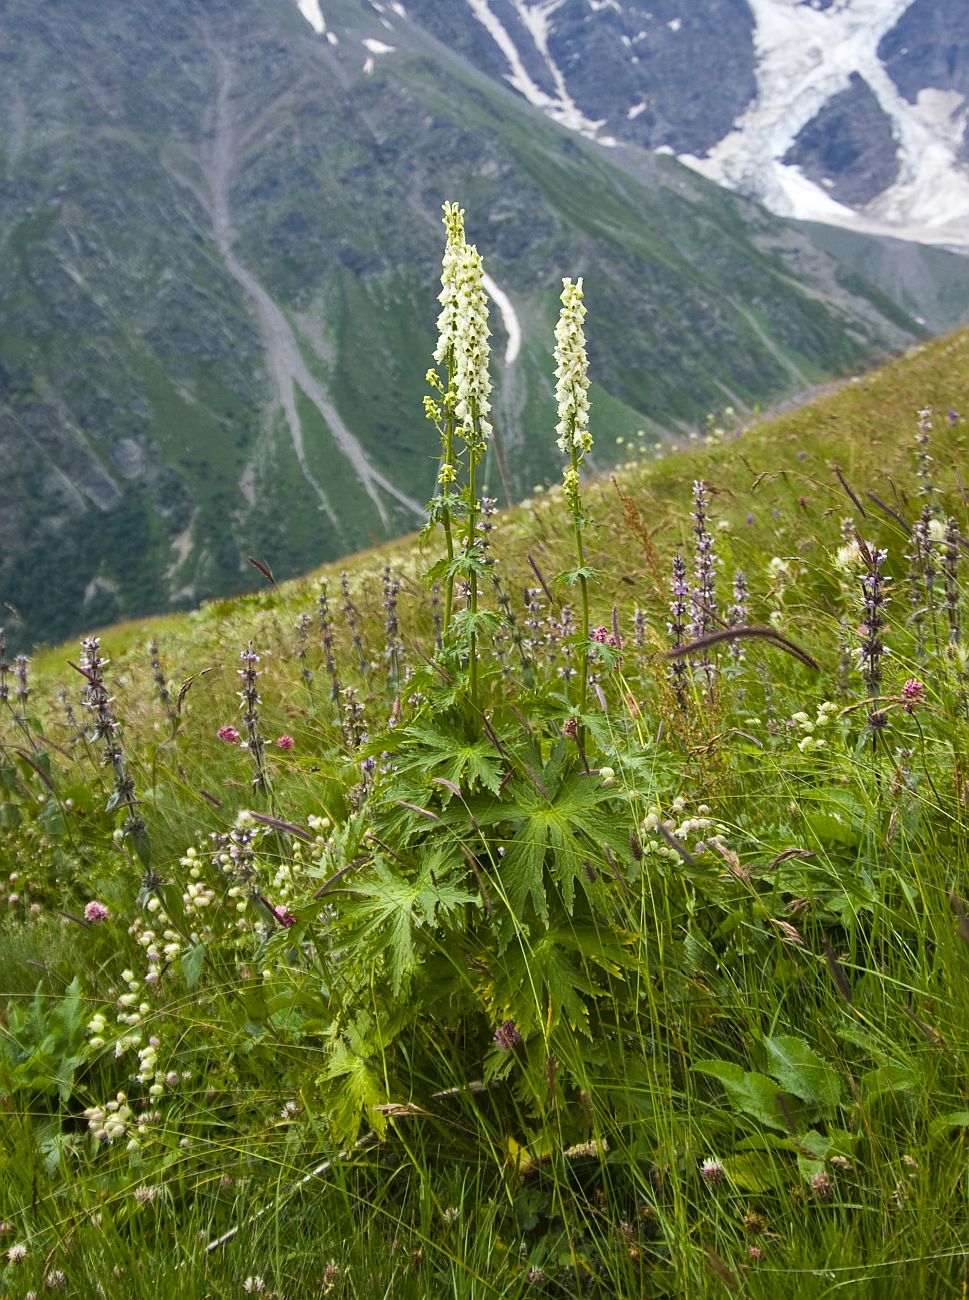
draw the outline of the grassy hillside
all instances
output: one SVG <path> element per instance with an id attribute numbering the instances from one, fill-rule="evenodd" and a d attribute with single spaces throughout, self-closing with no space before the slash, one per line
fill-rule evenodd
<path id="1" fill-rule="evenodd" d="M 441 531 L 373 550 L 345 562 L 349 614 L 338 568 L 181 614 L 105 628 L 98 644 L 44 651 L 27 666 L 27 697 L 11 663 L 0 721 L 0 855 L 3 865 L 0 1204 L 3 1294 L 19 1298 L 53 1284 L 69 1295 L 624 1296 L 960 1296 L 966 1283 L 969 952 L 967 659 L 964 635 L 969 331 L 930 344 L 799 411 L 741 430 L 725 419 L 703 439 L 581 487 L 592 634 L 582 637 L 580 589 L 557 578 L 576 566 L 573 522 L 557 489 L 487 519 L 476 622 L 463 615 L 437 648 L 444 593 L 422 579 L 443 552 Z M 687 564 L 679 614 L 668 582 L 674 554 Z M 693 626 L 707 637 L 676 661 L 666 651 Z"/>
<path id="2" fill-rule="evenodd" d="M 416 26 L 360 0 L 334 0 L 326 6 L 331 42 L 314 34 L 290 0 L 213 0 L 202 13 L 186 0 L 93 2 L 68 17 L 61 6 L 12 0 L 0 47 L 10 86 L 0 113 L 0 293 L 0 598 L 18 608 L 23 624 L 7 628 L 20 647 L 123 617 L 182 607 L 259 581 L 243 557 L 258 550 L 284 576 L 417 526 L 434 477 L 421 423 L 421 379 L 432 340 L 440 203 L 456 193 L 466 196 L 482 251 L 524 330 L 524 349 L 513 362 L 496 361 L 504 384 L 495 422 L 506 448 L 506 476 L 489 466 L 491 484 L 505 502 L 558 473 L 550 443 L 533 433 L 553 423 L 547 341 L 561 275 L 585 275 L 600 328 L 593 345 L 597 404 L 615 427 L 597 451 L 602 467 L 615 462 L 615 436 L 682 431 L 725 403 L 753 406 L 891 355 L 954 319 L 969 265 L 941 251 L 902 278 L 883 281 L 884 259 L 871 254 L 869 280 L 849 270 L 869 246 L 822 253 L 803 233 L 661 156 L 595 147 L 552 123 Z M 495 316 L 496 356 L 504 355 L 507 327 Z M 374 58 L 364 40 L 394 47 Z"/>

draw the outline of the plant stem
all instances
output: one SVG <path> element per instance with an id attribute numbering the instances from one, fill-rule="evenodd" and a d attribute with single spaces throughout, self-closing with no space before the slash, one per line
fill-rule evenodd
<path id="1" fill-rule="evenodd" d="M 582 613 L 582 622 L 581 626 L 582 642 L 579 667 L 579 699 L 578 710 L 580 718 L 585 713 L 587 702 L 588 651 L 590 631 L 589 605 L 587 580 L 583 571 L 585 566 L 582 532 L 582 519 L 580 511 L 576 510 L 573 515 L 574 530 L 577 564 L 579 571 L 579 583 Z M 578 473 L 578 460 L 574 443 L 571 448 L 571 461 L 573 470 Z M 581 722 L 579 728 L 581 733 Z"/>
<path id="2" fill-rule="evenodd" d="M 476 636 L 474 621 L 477 614 L 478 600 L 477 573 L 472 568 L 468 575 L 470 591 L 470 609 L 472 620 L 469 648 L 469 681 L 472 705 L 477 709 L 478 705 L 478 695 L 476 649 Z M 478 502 L 476 495 L 477 444 L 473 440 L 469 445 L 469 495 L 468 524 L 466 538 L 466 553 L 470 558 L 474 545 Z M 475 431 L 476 419 L 472 424 L 472 432 Z"/>

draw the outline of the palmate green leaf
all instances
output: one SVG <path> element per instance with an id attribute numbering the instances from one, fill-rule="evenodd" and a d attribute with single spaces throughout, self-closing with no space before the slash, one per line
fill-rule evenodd
<path id="1" fill-rule="evenodd" d="M 328 1122 L 338 1141 L 351 1140 L 357 1136 L 364 1115 L 369 1111 L 379 1132 L 384 1127 L 378 1114 L 372 1110 L 385 1100 L 382 1076 L 372 1063 L 366 1052 L 366 1044 L 352 1026 L 347 1034 L 333 1039 L 323 1079 L 336 1086 L 328 1088 L 326 1112 Z"/>
<path id="2" fill-rule="evenodd" d="M 475 804 L 473 811 L 477 823 L 484 828 L 508 824 L 508 841 L 498 876 L 513 911 L 520 916 L 529 899 L 544 924 L 549 917 L 545 874 L 546 866 L 561 892 L 562 904 L 569 913 L 574 905 L 576 882 L 589 894 L 593 883 L 585 864 L 590 858 L 598 862 L 603 844 L 620 849 L 616 820 L 598 805 L 609 797 L 595 781 L 581 773 L 569 773 L 563 747 L 558 747 L 549 762 L 538 770 L 526 762 L 526 771 L 516 776 L 503 791 L 500 799 Z"/>
<path id="3" fill-rule="evenodd" d="M 503 763 L 499 753 L 486 737 L 469 740 L 460 724 L 444 719 L 439 721 L 419 723 L 401 729 L 397 736 L 402 740 L 397 769 L 402 774 L 413 773 L 420 775 L 425 784 L 435 777 L 446 779 L 469 794 L 484 788 L 497 795 L 503 775 Z M 450 796 L 445 786 L 442 794 L 446 803 Z"/>
<path id="4" fill-rule="evenodd" d="M 450 875 L 453 870 L 453 854 L 443 847 L 426 854 L 416 874 L 409 876 L 382 860 L 376 860 L 368 875 L 354 883 L 352 901 L 344 906 L 343 915 L 352 932 L 355 955 L 371 963 L 378 958 L 385 960 L 393 994 L 399 994 L 406 979 L 419 963 L 418 936 L 422 931 L 428 934 L 451 912 L 466 905 L 481 906 L 481 900 Z"/>
<path id="5" fill-rule="evenodd" d="M 502 1006 L 510 1008 L 520 1029 L 525 1033 L 541 1028 L 554 1029 L 564 1018 L 571 1027 L 589 1037 L 589 1001 L 609 994 L 609 979 L 622 979 L 633 961 L 621 935 L 593 926 L 580 926 L 564 923 L 549 928 L 533 943 L 522 941 L 510 946 L 499 960 L 491 962 L 494 979 L 493 995 Z"/>

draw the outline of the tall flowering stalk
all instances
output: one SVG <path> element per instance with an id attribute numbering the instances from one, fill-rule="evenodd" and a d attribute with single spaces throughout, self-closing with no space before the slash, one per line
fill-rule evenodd
<path id="1" fill-rule="evenodd" d="M 307 663 L 308 635 L 313 621 L 311 615 L 305 612 L 299 616 L 296 622 L 296 631 L 297 643 L 296 658 L 300 666 L 300 675 L 311 694 L 313 687 L 313 675 Z"/>
<path id="2" fill-rule="evenodd" d="M 109 661 L 101 655 L 100 638 L 92 637 L 81 641 L 80 669 L 87 680 L 82 695 L 82 704 L 91 713 L 92 727 L 89 741 L 103 743 L 102 764 L 113 769 L 114 788 L 105 811 L 124 813 L 123 834 L 132 837 L 138 850 L 144 852 L 146 828 L 144 821 L 136 811 L 138 804 L 135 794 L 135 783 L 127 767 L 121 738 L 120 723 L 112 708 L 113 702 L 105 682 L 104 671 Z"/>
<path id="3" fill-rule="evenodd" d="M 695 584 L 691 599 L 692 605 L 692 618 L 691 635 L 694 640 L 702 638 L 713 632 L 716 619 L 715 573 L 716 563 L 713 540 L 708 527 L 708 495 L 704 482 L 696 480 L 693 485 L 694 508 L 692 513 L 695 541 Z M 705 651 L 699 663 L 706 676 L 708 691 L 713 686 L 713 666 Z"/>
<path id="4" fill-rule="evenodd" d="M 670 617 L 668 628 L 673 649 L 677 649 L 685 643 L 687 628 L 686 621 L 691 605 L 686 563 L 681 555 L 677 554 L 673 557 L 672 565 L 671 602 L 669 607 Z M 669 673 L 677 703 L 682 708 L 686 708 L 687 698 L 687 678 L 690 671 L 686 659 L 677 659 L 670 664 Z"/>
<path id="5" fill-rule="evenodd" d="M 914 630 L 917 658 L 924 662 L 926 658 L 925 629 L 926 616 L 930 618 L 930 629 L 934 627 L 936 565 L 931 527 L 933 517 L 931 504 L 925 503 L 919 518 L 913 526 L 911 536 L 911 545 L 908 556 L 910 563 L 909 581 L 910 585 L 909 595 L 912 608 L 911 620 Z"/>
<path id="6" fill-rule="evenodd" d="M 581 276 L 574 284 L 570 277 L 563 279 L 560 314 L 555 332 L 556 394 L 558 421 L 556 428 L 558 446 L 568 461 L 562 478 L 567 507 L 572 517 L 577 567 L 575 571 L 580 591 L 581 611 L 581 639 L 578 711 L 580 716 L 585 713 L 587 698 L 590 624 L 587 570 L 585 564 L 583 529 L 585 521 L 581 503 L 579 470 L 586 454 L 592 450 L 593 443 L 588 421 L 590 405 L 588 398 L 588 362 L 584 329 L 586 310 L 584 304 L 583 281 Z"/>
<path id="7" fill-rule="evenodd" d="M 942 571 L 944 588 L 943 603 L 949 630 L 949 644 L 958 644 L 961 635 L 960 608 L 960 596 L 958 582 L 961 537 L 958 522 L 953 516 L 947 520 L 942 551 Z"/>
<path id="8" fill-rule="evenodd" d="M 242 691 L 237 692 L 241 702 L 240 707 L 247 730 L 248 746 L 255 768 L 252 784 L 257 791 L 266 792 L 268 785 L 264 758 L 265 742 L 259 731 L 259 712 L 260 700 L 257 684 L 259 657 L 250 641 L 246 649 L 239 654 L 243 667 L 237 671 L 243 683 Z"/>
<path id="9" fill-rule="evenodd" d="M 329 606 L 328 589 L 326 579 L 321 579 L 319 593 L 317 599 L 319 634 L 328 676 L 331 684 L 331 700 L 337 704 L 337 710 L 340 715 L 341 685 L 334 650 L 333 627 Z"/>
<path id="10" fill-rule="evenodd" d="M 728 627 L 744 627 L 748 622 L 748 601 L 749 595 L 747 579 L 744 570 L 738 569 L 734 577 L 733 590 L 734 603 L 730 606 L 727 612 L 727 621 Z M 730 644 L 730 653 L 735 663 L 741 663 L 745 657 L 743 641 L 739 637 Z"/>
<path id="11" fill-rule="evenodd" d="M 173 730 L 177 728 L 179 720 L 178 714 L 172 702 L 157 639 L 152 638 L 147 647 L 148 655 L 157 694 L 162 705 L 169 723 Z"/>
<path id="12" fill-rule="evenodd" d="M 936 513 L 935 503 L 937 492 L 932 471 L 933 459 L 928 450 L 932 428 L 932 409 L 927 407 L 918 412 L 918 432 L 915 439 L 916 445 L 917 477 L 920 482 L 918 495 L 926 499 L 932 515 Z"/>
<path id="13" fill-rule="evenodd" d="M 467 477 L 464 552 L 471 626 L 469 642 L 469 679 L 472 702 L 477 703 L 476 621 L 478 612 L 478 570 L 482 567 L 478 528 L 480 505 L 477 493 L 477 470 L 484 458 L 492 428 L 489 421 L 491 384 L 489 370 L 490 351 L 488 317 L 488 302 L 483 283 L 484 271 L 482 258 L 475 247 L 465 245 L 458 267 L 458 326 L 455 373 L 456 404 L 455 408 L 456 434 L 465 444 L 467 456 Z"/>
<path id="14" fill-rule="evenodd" d="M 885 724 L 885 714 L 874 706 L 882 688 L 882 659 L 885 649 L 883 637 L 886 623 L 884 609 L 889 597 L 886 592 L 887 576 L 883 571 L 888 551 L 861 544 L 860 548 L 865 570 L 861 577 L 863 622 L 860 631 L 859 665 L 867 696 L 872 705 L 868 718 L 874 748 L 877 741 L 876 729 Z"/>
<path id="15" fill-rule="evenodd" d="M 455 448 L 455 422 L 459 309 L 458 286 L 459 268 L 465 245 L 464 210 L 452 203 L 445 203 L 443 220 L 446 236 L 441 275 L 441 290 L 438 296 L 441 309 L 437 322 L 439 336 L 433 359 L 443 370 L 443 379 L 433 367 L 427 371 L 426 381 L 434 392 L 424 398 L 425 415 L 437 427 L 441 440 L 441 457 L 437 481 L 437 492 L 431 503 L 429 514 L 429 526 L 440 523 L 445 535 L 447 570 L 444 594 L 443 635 L 447 633 L 452 616 L 454 584 L 454 519 L 456 503 L 455 493 L 458 477 Z"/>
<path id="16" fill-rule="evenodd" d="M 441 522 L 446 544 L 443 635 L 446 642 L 453 615 L 455 579 L 460 572 L 467 603 L 469 685 L 472 702 L 477 703 L 477 638 L 479 578 L 485 563 L 480 543 L 477 471 L 485 456 L 492 429 L 489 419 L 491 387 L 488 300 L 484 287 L 484 266 L 476 247 L 465 242 L 463 210 L 450 203 L 444 206 L 446 244 L 442 267 L 441 312 L 438 319 L 439 337 L 434 359 L 444 370 L 443 380 L 436 370 L 428 370 L 427 381 L 434 393 L 425 398 L 425 413 L 440 431 L 442 449 L 437 494 L 430 504 L 429 527 Z M 459 461 L 457 443 L 464 443 L 466 481 L 463 489 L 457 493 Z M 463 537 L 460 559 L 457 554 L 456 523 L 460 509 Z"/>

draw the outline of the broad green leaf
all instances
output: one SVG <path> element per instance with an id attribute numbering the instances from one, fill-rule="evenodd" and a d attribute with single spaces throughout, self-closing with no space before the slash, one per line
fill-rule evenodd
<path id="1" fill-rule="evenodd" d="M 731 1103 L 739 1110 L 769 1126 L 783 1130 L 787 1129 L 778 1104 L 778 1095 L 783 1091 L 774 1080 L 755 1072 L 746 1072 L 737 1064 L 721 1060 L 707 1060 L 694 1063 L 694 1070 L 712 1076 L 721 1082 Z"/>
<path id="2" fill-rule="evenodd" d="M 190 947 L 181 957 L 181 965 L 187 988 L 191 991 L 195 989 L 199 982 L 206 955 L 206 944 L 198 943 Z"/>
<path id="3" fill-rule="evenodd" d="M 823 1109 L 829 1109 L 838 1105 L 842 1094 L 841 1081 L 837 1073 L 802 1039 L 791 1036 L 776 1036 L 763 1039 L 770 1073 L 786 1091 L 808 1103 L 812 1103 Z"/>
<path id="4" fill-rule="evenodd" d="M 767 1191 L 776 1187 L 778 1181 L 773 1164 L 769 1158 L 761 1153 L 746 1152 L 741 1154 L 736 1154 L 724 1159 L 723 1165 L 729 1179 L 738 1189 L 758 1193 Z"/>
<path id="5" fill-rule="evenodd" d="M 930 1135 L 933 1140 L 946 1135 L 954 1128 L 969 1128 L 969 1110 L 951 1113 L 937 1118 L 930 1125 Z"/>
<path id="6" fill-rule="evenodd" d="M 861 1080 L 862 1099 L 866 1105 L 884 1096 L 910 1095 L 916 1091 L 919 1085 L 919 1079 L 912 1067 L 899 1063 L 889 1063 L 866 1073 Z"/>

